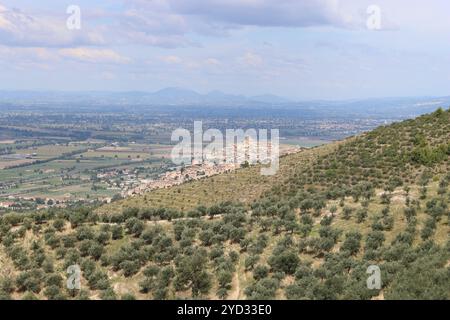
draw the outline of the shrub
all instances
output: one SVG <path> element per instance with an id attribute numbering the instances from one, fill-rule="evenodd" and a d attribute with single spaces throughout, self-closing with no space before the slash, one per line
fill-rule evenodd
<path id="1" fill-rule="evenodd" d="M 118 225 L 113 225 L 111 229 L 112 237 L 113 240 L 118 240 L 123 238 L 123 230 L 122 226 Z"/>
<path id="2" fill-rule="evenodd" d="M 295 251 L 291 249 L 288 249 L 280 252 L 279 253 L 276 249 L 270 258 L 269 258 L 268 262 L 274 272 L 283 272 L 287 274 L 294 274 L 297 268 L 300 261 L 299 257 Z"/>
<path id="3" fill-rule="evenodd" d="M 253 273 L 253 278 L 256 280 L 260 280 L 264 278 L 268 277 L 269 272 L 269 268 L 267 266 L 261 265 L 259 265 L 255 267 Z"/>

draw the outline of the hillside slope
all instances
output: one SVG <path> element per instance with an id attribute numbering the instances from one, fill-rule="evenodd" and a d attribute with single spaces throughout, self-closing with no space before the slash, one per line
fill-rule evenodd
<path id="1" fill-rule="evenodd" d="M 255 173 L 256 167 L 239 170 L 234 174 L 218 176 L 117 203 L 104 208 L 75 208 L 26 214 L 9 214 L 0 218 L 0 297 L 7 299 L 15 298 L 142 299 L 204 298 L 265 299 L 450 299 L 450 214 L 449 209 L 450 111 L 440 109 L 432 114 L 384 127 L 337 144 L 285 157 L 278 175 L 266 181 Z M 81 291 L 65 289 L 66 268 L 78 264 L 82 270 Z M 368 266 L 379 268 L 381 275 L 381 289 L 368 289 Z M 195 199 L 187 205 L 187 199 Z"/>
<path id="2" fill-rule="evenodd" d="M 295 166 L 307 166 L 312 164 L 319 157 L 334 151 L 341 142 L 323 146 L 311 149 L 306 149 L 300 152 L 281 157 L 279 171 L 274 176 L 264 176 L 260 174 L 260 166 L 254 166 L 247 168 L 243 168 L 225 173 L 186 183 L 168 188 L 153 190 L 142 195 L 131 197 L 103 206 L 96 211 L 99 213 L 116 213 L 121 212 L 126 208 L 137 208 L 141 209 L 152 208 L 168 208 L 183 211 L 189 211 L 201 206 L 211 206 L 230 201 L 249 204 L 261 197 L 263 193 L 268 191 L 281 180 L 287 179 Z"/>

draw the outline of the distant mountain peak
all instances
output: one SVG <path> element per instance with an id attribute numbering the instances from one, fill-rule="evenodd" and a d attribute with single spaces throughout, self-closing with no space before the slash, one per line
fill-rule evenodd
<path id="1" fill-rule="evenodd" d="M 154 98 L 155 102 L 159 103 L 178 104 L 178 103 L 193 104 L 201 103 L 208 104 L 239 104 L 256 103 L 273 104 L 288 103 L 292 101 L 272 94 L 266 94 L 250 97 L 242 95 L 229 94 L 219 90 L 214 90 L 204 94 L 202 94 L 190 89 L 179 87 L 167 87 L 150 94 L 150 98 Z"/>

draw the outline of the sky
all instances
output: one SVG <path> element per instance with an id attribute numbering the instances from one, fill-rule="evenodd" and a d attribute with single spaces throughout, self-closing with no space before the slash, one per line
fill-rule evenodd
<path id="1" fill-rule="evenodd" d="M 378 97 L 435 96 L 450 95 L 450 1 L 444 0 L 158 0 L 0 0 L 0 90 L 46 90 L 69 91 L 99 90 L 114 91 L 154 91 L 167 87 L 184 87 L 203 93 L 218 90 L 229 93 L 249 95 L 274 94 L 297 100 L 320 99 L 336 100 Z M 67 11 L 70 6 L 79 8 L 80 18 L 72 11 Z"/>

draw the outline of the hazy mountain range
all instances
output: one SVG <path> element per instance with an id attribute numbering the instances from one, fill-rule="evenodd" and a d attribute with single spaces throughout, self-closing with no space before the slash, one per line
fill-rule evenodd
<path id="1" fill-rule="evenodd" d="M 417 97 L 377 98 L 358 100 L 331 101 L 327 100 L 296 101 L 270 94 L 251 96 L 229 94 L 219 91 L 214 91 L 204 94 L 188 89 L 171 87 L 154 92 L 142 92 L 138 91 L 124 92 L 91 91 L 75 92 L 47 91 L 0 91 L 0 110 L 13 110 L 19 107 L 24 107 L 28 108 L 48 106 L 54 108 L 63 108 L 67 111 L 77 109 L 106 111 L 111 110 L 115 111 L 148 108 L 152 109 L 174 107 L 177 111 L 180 107 L 187 112 L 199 114 L 225 112 L 232 110 L 242 113 L 249 112 L 276 112 L 281 116 L 301 115 L 316 118 L 349 117 L 358 118 L 376 117 L 397 118 L 413 117 L 436 110 L 439 107 L 450 107 L 450 96 L 442 97 Z"/>
<path id="2" fill-rule="evenodd" d="M 288 99 L 274 95 L 267 94 L 256 96 L 249 96 L 228 94 L 220 91 L 213 91 L 206 94 L 202 94 L 192 90 L 175 87 L 170 87 L 154 92 L 143 92 L 139 91 L 119 92 L 92 91 L 74 92 L 30 91 L 0 91 L 0 102 L 54 102 L 64 100 L 79 101 L 95 99 L 98 101 L 113 103 L 145 104 L 156 105 L 201 105 L 208 104 L 213 105 L 224 104 L 235 105 L 252 103 L 275 104 L 284 104 L 293 102 Z"/>

